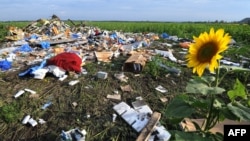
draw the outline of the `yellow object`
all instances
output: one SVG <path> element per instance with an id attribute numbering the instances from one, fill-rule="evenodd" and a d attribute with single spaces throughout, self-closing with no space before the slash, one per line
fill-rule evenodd
<path id="1" fill-rule="evenodd" d="M 55 35 L 58 35 L 59 33 L 58 29 L 56 28 L 58 27 L 53 26 L 53 28 L 52 28 Z"/>
<path id="2" fill-rule="evenodd" d="M 190 44 L 189 50 L 187 55 L 186 57 L 188 62 L 187 66 L 193 68 L 193 73 L 197 72 L 197 74 L 201 77 L 206 67 L 209 67 L 209 71 L 212 72 L 219 66 L 218 61 L 218 60 L 222 58 L 223 57 L 219 54 L 221 53 L 227 49 L 231 39 L 231 35 L 230 37 L 227 32 L 225 35 L 223 29 L 219 29 L 215 32 L 213 28 L 211 28 L 209 33 L 205 32 L 200 34 L 198 38 L 197 37 L 193 37 L 195 42 Z"/>

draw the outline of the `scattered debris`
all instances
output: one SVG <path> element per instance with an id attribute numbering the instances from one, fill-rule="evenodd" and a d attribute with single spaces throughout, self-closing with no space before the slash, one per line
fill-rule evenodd
<path id="1" fill-rule="evenodd" d="M 159 122 L 161 115 L 161 113 L 156 112 L 155 111 L 152 115 L 150 120 L 149 120 L 147 125 L 145 126 L 136 140 L 137 141 L 147 141 L 155 128 L 156 124 Z"/>
<path id="2" fill-rule="evenodd" d="M 161 113 L 155 112 L 154 113 L 141 97 L 138 97 L 136 101 L 132 102 L 133 108 L 123 101 L 113 106 L 113 108 L 116 112 L 119 115 L 136 131 L 141 134 L 137 137 L 137 141 L 145 141 L 147 140 L 154 141 L 156 137 L 158 140 L 162 140 L 167 141 L 170 139 L 171 135 L 159 122 L 161 115 Z M 151 133 L 156 132 L 153 134 Z"/>
<path id="3" fill-rule="evenodd" d="M 107 79 L 108 75 L 108 73 L 106 72 L 101 71 L 97 72 L 97 78 L 103 79 Z"/>
<path id="4" fill-rule="evenodd" d="M 61 81 L 65 80 L 68 76 L 69 75 L 64 75 L 60 77 L 59 80 Z"/>
<path id="5" fill-rule="evenodd" d="M 155 89 L 158 91 L 162 92 L 160 93 L 164 93 L 168 92 L 168 90 L 162 86 L 160 85 L 158 85 Z"/>
<path id="6" fill-rule="evenodd" d="M 48 107 L 52 105 L 52 103 L 53 102 L 49 101 L 43 105 L 42 108 L 44 110 Z"/>
<path id="7" fill-rule="evenodd" d="M 26 115 L 23 119 L 22 122 L 22 124 L 27 124 L 28 123 L 33 127 L 34 127 L 38 124 L 36 120 L 33 119 L 30 115 Z"/>
<path id="8" fill-rule="evenodd" d="M 14 96 L 14 98 L 17 98 L 26 92 L 23 90 L 19 90 Z"/>
<path id="9" fill-rule="evenodd" d="M 121 90 L 124 92 L 129 92 L 133 91 L 132 87 L 130 85 L 126 85 L 124 86 L 120 86 Z"/>
<path id="10" fill-rule="evenodd" d="M 29 124 L 33 127 L 34 127 L 38 124 L 37 121 L 32 118 L 31 117 L 28 121 Z"/>
<path id="11" fill-rule="evenodd" d="M 94 53 L 97 59 L 97 61 L 102 62 L 111 62 L 112 56 L 113 56 L 113 52 L 109 51 L 104 51 L 106 52 L 102 51 L 104 52 L 99 52 L 95 51 Z"/>
<path id="12" fill-rule="evenodd" d="M 116 122 L 115 121 L 117 117 L 117 114 L 113 113 L 115 114 L 112 114 L 112 122 Z"/>
<path id="13" fill-rule="evenodd" d="M 122 82 L 127 82 L 128 81 L 128 77 L 124 75 L 124 72 L 120 72 L 122 73 L 115 73 L 114 76 L 116 78 Z"/>
<path id="14" fill-rule="evenodd" d="M 80 82 L 79 80 L 73 80 L 69 82 L 69 85 L 72 86 Z"/>
<path id="15" fill-rule="evenodd" d="M 166 97 L 162 97 L 160 98 L 161 102 L 165 103 L 169 101 L 168 100 Z"/>
<path id="16" fill-rule="evenodd" d="M 78 105 L 77 102 L 73 102 L 72 105 L 74 107 L 76 107 Z"/>
<path id="17" fill-rule="evenodd" d="M 143 113 L 139 113 L 139 112 L 132 108 L 124 102 L 120 102 L 120 103 L 114 106 L 113 108 L 117 113 L 119 115 L 130 125 L 132 126 L 135 131 L 140 132 L 148 122 L 149 121 L 149 117 L 147 116 L 148 112 L 152 112 L 150 111 L 146 111 Z"/>
<path id="18" fill-rule="evenodd" d="M 125 62 L 123 68 L 124 71 L 128 71 L 137 72 L 137 73 L 142 71 L 142 70 L 146 63 L 147 59 L 141 54 L 135 53 L 137 54 L 131 54 L 133 55 L 129 57 Z"/>
<path id="19" fill-rule="evenodd" d="M 24 90 L 31 93 L 32 94 L 36 94 L 36 92 L 30 89 L 26 88 Z"/>
<path id="20" fill-rule="evenodd" d="M 45 124 L 47 122 L 45 120 L 40 118 L 38 122 L 40 124 Z"/>
<path id="21" fill-rule="evenodd" d="M 108 94 L 107 97 L 108 99 L 120 101 L 121 99 L 121 95 L 119 94 L 111 94 L 113 95 Z"/>
<path id="22" fill-rule="evenodd" d="M 22 121 L 22 124 L 27 124 L 29 120 L 31 117 L 30 115 L 26 115 Z"/>
<path id="23" fill-rule="evenodd" d="M 85 129 L 81 130 L 77 128 L 73 129 L 70 130 L 65 132 L 63 129 L 60 135 L 60 137 L 61 141 L 85 141 L 85 140 L 87 133 Z"/>

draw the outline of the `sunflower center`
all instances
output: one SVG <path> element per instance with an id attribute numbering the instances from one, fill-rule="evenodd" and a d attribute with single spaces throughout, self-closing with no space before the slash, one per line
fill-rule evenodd
<path id="1" fill-rule="evenodd" d="M 212 42 L 209 42 L 207 43 L 202 46 L 201 47 L 198 52 L 198 56 L 197 57 L 199 58 L 197 58 L 200 62 L 204 63 L 205 62 L 210 62 L 214 55 L 216 55 L 216 53 L 218 50 L 218 48 L 216 44 Z"/>

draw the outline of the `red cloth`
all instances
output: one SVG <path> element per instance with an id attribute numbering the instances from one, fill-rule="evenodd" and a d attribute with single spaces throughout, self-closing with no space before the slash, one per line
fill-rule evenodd
<path id="1" fill-rule="evenodd" d="M 47 61 L 47 65 L 55 65 L 62 68 L 67 71 L 73 71 L 78 73 L 81 72 L 81 68 L 82 60 L 78 55 L 74 53 L 64 52 L 65 53 L 61 53 L 57 55 L 56 56 L 51 58 Z"/>

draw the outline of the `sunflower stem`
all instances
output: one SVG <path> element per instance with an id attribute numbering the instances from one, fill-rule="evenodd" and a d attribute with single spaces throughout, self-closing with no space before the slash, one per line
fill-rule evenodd
<path id="1" fill-rule="evenodd" d="M 220 64 L 220 61 L 218 61 L 218 67 L 216 71 L 216 82 L 215 80 L 216 84 L 215 82 L 215 87 L 218 87 L 219 83 L 219 79 L 220 67 L 219 68 Z"/>
<path id="2" fill-rule="evenodd" d="M 216 113 L 212 113 L 216 111 L 214 108 L 214 104 L 215 98 L 214 94 L 211 94 L 210 97 L 210 102 L 211 102 L 209 107 L 209 111 L 206 119 L 205 120 L 203 124 L 204 126 L 204 131 L 206 132 L 208 131 L 215 126 L 218 120 L 218 114 Z M 220 68 L 218 67 L 216 71 L 216 74 L 215 87 L 218 87 L 219 83 L 219 78 Z M 219 65 L 220 67 L 220 63 L 218 60 Z"/>

